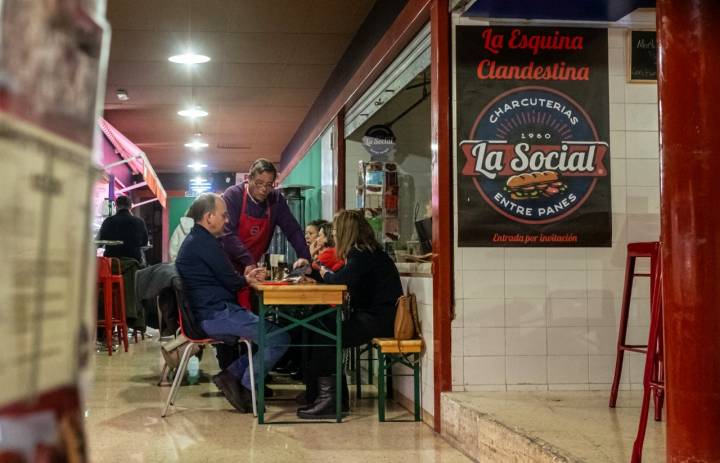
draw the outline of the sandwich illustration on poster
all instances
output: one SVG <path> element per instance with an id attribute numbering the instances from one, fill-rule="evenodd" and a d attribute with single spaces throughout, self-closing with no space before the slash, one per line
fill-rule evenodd
<path id="1" fill-rule="evenodd" d="M 456 30 L 456 59 L 458 135 L 457 159 L 458 187 L 458 240 L 460 246 L 611 246 L 611 221 L 609 125 L 607 57 L 607 29 L 593 29 L 496 26 L 458 26 Z"/>

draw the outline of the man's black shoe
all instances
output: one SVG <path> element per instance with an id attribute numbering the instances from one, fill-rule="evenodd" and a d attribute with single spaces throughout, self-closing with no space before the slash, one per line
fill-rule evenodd
<path id="1" fill-rule="evenodd" d="M 252 401 L 251 392 L 241 385 L 233 375 L 224 370 L 224 371 L 212 377 L 213 382 L 220 390 L 231 405 L 241 413 L 252 413 Z"/>

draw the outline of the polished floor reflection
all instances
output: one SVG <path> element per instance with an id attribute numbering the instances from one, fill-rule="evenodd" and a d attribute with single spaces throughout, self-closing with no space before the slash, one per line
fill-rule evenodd
<path id="1" fill-rule="evenodd" d="M 199 384 L 181 387 L 177 402 L 165 419 L 160 417 L 161 406 L 170 387 L 156 387 L 162 363 L 157 341 L 147 340 L 130 346 L 130 353 L 118 352 L 109 357 L 105 354 L 96 354 L 92 389 L 88 395 L 86 428 L 88 435 L 91 462 L 121 462 L 322 462 L 341 461 L 345 463 L 360 462 L 470 462 L 467 458 L 434 433 L 426 424 L 412 422 L 394 423 L 378 423 L 374 399 L 364 399 L 353 407 L 353 412 L 344 423 L 280 424 L 257 425 L 252 416 L 234 412 L 205 374 Z M 273 422 L 294 419 L 294 385 L 271 385 L 281 393 L 279 399 L 268 402 L 267 419 Z M 218 370 L 214 355 L 205 355 L 200 368 L 210 375 Z M 389 418 L 412 418 L 405 410 L 391 405 Z"/>

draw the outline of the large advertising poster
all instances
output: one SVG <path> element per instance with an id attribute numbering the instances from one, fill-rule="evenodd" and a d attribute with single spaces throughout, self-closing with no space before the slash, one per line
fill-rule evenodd
<path id="1" fill-rule="evenodd" d="M 575 246 L 611 246 L 611 217 L 608 88 L 608 46 L 606 29 L 494 26 L 457 26 L 456 31 L 456 79 L 458 131 L 457 146 L 458 242 L 460 246 L 574 247 Z"/>

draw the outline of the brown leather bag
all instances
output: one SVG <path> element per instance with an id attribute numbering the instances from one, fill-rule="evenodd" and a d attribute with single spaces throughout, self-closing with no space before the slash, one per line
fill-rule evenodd
<path id="1" fill-rule="evenodd" d="M 417 304 L 415 294 L 409 293 L 399 297 L 396 303 L 396 316 L 394 326 L 394 338 L 397 340 L 405 340 L 414 339 L 416 335 L 416 323 L 415 318 L 417 315 Z"/>

